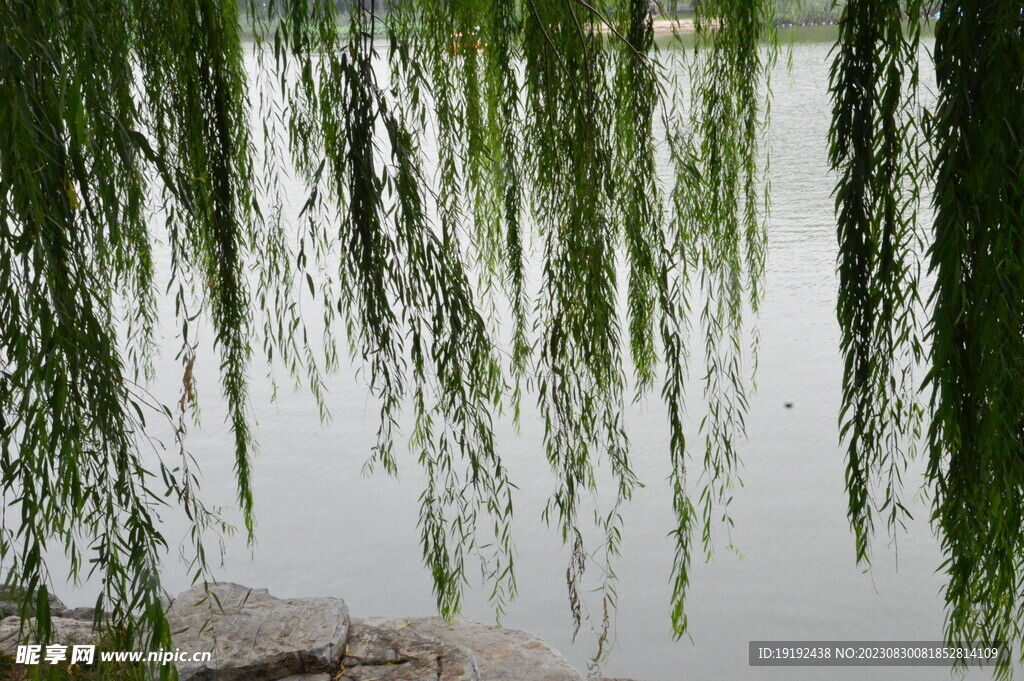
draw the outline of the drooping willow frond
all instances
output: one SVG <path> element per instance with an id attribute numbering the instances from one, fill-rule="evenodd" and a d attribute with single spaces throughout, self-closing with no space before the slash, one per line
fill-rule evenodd
<path id="1" fill-rule="evenodd" d="M 221 359 L 223 392 L 228 405 L 234 438 L 240 507 L 251 539 L 253 535 L 253 500 L 251 490 L 250 453 L 252 442 L 248 413 L 246 372 L 251 354 L 248 286 L 243 270 L 246 252 L 255 245 L 254 212 L 255 195 L 248 123 L 249 112 L 237 5 L 213 0 L 192 0 L 180 3 L 152 2 L 142 8 L 137 29 L 143 37 L 134 50 L 144 79 L 147 131 L 155 139 L 154 152 L 170 173 L 164 180 L 174 206 L 168 212 L 167 226 L 170 233 L 172 281 L 198 282 L 209 313 Z"/>
<path id="2" fill-rule="evenodd" d="M 581 498 L 596 486 L 593 467 L 599 453 L 606 452 L 620 482 L 620 496 L 629 496 L 634 484 L 627 457 L 628 447 L 622 416 L 624 378 L 620 348 L 620 328 L 616 302 L 617 288 L 615 202 L 613 192 L 614 126 L 614 93 L 605 80 L 614 72 L 596 19 L 574 2 L 531 1 L 525 24 L 526 39 L 545 46 L 525 55 L 527 150 L 533 190 L 532 208 L 543 243 L 543 273 L 538 317 L 540 338 L 538 390 L 548 458 L 559 482 L 547 513 L 555 512 L 564 541 L 571 546 L 572 557 L 567 575 L 572 610 L 578 626 L 580 619 L 579 585 L 585 566 L 584 542 L 578 519 Z"/>
<path id="3" fill-rule="evenodd" d="M 920 307 L 919 286 L 917 211 L 923 172 L 917 103 L 921 2 L 894 0 L 887 2 L 849 2 L 841 18 L 839 46 L 831 72 L 835 119 L 830 134 L 832 166 L 840 172 L 836 193 L 839 242 L 839 282 L 838 311 L 845 357 L 841 432 L 847 443 L 847 487 L 849 494 L 849 518 L 855 535 L 857 561 L 866 561 L 875 512 L 887 512 L 890 531 L 907 512 L 900 498 L 902 474 L 920 428 L 921 414 L 912 371 L 921 357 L 921 337 L 915 312 Z M 871 484 L 880 477 L 885 494 L 881 500 L 872 499 Z"/>
<path id="4" fill-rule="evenodd" d="M 947 636 L 950 640 L 1019 641 L 1024 630 L 1024 385 L 1024 147 L 1024 17 L 1019 2 L 975 2 L 943 2 L 936 30 L 935 60 L 938 96 L 930 131 L 934 139 L 934 239 L 929 254 L 935 285 L 931 298 L 931 354 L 927 385 L 931 389 L 928 478 L 935 487 L 934 516 L 946 557 Z"/>
<path id="5" fill-rule="evenodd" d="M 689 582 L 689 553 L 699 512 L 703 550 L 710 560 L 712 549 L 711 530 L 716 519 L 731 525 L 727 507 L 738 480 L 738 447 L 744 436 L 754 349 L 744 348 L 744 309 L 756 310 L 760 302 L 766 242 L 763 211 L 762 134 L 767 113 L 760 91 L 767 85 L 764 75 L 774 59 L 774 49 L 766 46 L 771 28 L 771 4 L 723 1 L 700 3 L 697 19 L 697 43 L 692 72 L 691 128 L 680 143 L 689 162 L 680 165 L 674 202 L 678 222 L 674 243 L 681 266 L 688 271 L 682 285 L 693 279 L 699 283 L 699 325 L 703 332 L 706 371 L 703 377 L 706 412 L 700 427 L 704 435 L 703 482 L 696 505 L 687 495 L 685 483 L 685 438 L 679 417 L 672 416 L 673 479 L 678 541 L 673 619 L 676 636 L 684 635 L 688 625 L 683 602 Z M 686 307 L 670 307 L 680 292 L 666 290 L 666 320 L 663 331 L 665 348 L 677 363 L 686 352 L 681 345 L 679 324 L 685 320 Z M 682 404 L 682 377 L 672 375 L 663 392 L 673 414 Z"/>
<path id="6" fill-rule="evenodd" d="M 157 464 L 165 490 L 156 489 L 139 449 L 147 437 L 146 413 L 172 414 L 148 402 L 135 381 L 149 374 L 157 292 L 173 295 L 184 376 L 175 437 L 184 438 L 184 412 L 197 406 L 193 373 L 203 328 L 211 327 L 234 444 L 239 506 L 251 538 L 255 528 L 250 461 L 255 448 L 246 388 L 255 346 L 307 381 L 326 416 L 327 375 L 343 342 L 363 365 L 380 408 L 378 441 L 367 463 L 396 473 L 404 436 L 426 476 L 419 519 L 423 553 L 443 616 L 458 614 L 472 558 L 481 559 L 498 613 L 516 592 L 511 526 L 513 489 L 491 423 L 508 403 L 517 409 L 524 388 L 535 392 L 556 487 L 545 514 L 569 547 L 568 596 L 578 628 L 584 616 L 584 572 L 595 555 L 582 514 L 597 494 L 601 467 L 611 472 L 615 498 L 595 511 L 600 546 L 602 650 L 615 604 L 614 561 L 623 536 L 621 509 L 637 487 L 623 412 L 628 393 L 640 400 L 660 381 L 670 418 L 673 497 L 678 521 L 673 626 L 683 634 L 691 536 L 699 523 L 706 548 L 737 469 L 749 374 L 741 335 L 744 309 L 758 307 L 764 258 L 760 129 L 771 36 L 768 1 L 705 1 L 691 92 L 681 92 L 680 40 L 659 57 L 648 3 L 641 0 L 408 0 L 398 3 L 355 2 L 339 10 L 335 0 L 97 0 L 11 0 L 0 9 L 0 280 L 2 457 L 4 501 L 22 514 L 0 539 L 3 567 L 31 595 L 45 592 L 47 547 L 62 546 L 78 575 L 84 545 L 93 550 L 109 608 L 150 646 L 168 645 L 157 574 L 164 547 L 154 505 L 169 490 L 199 530 L 211 524 L 188 469 Z M 690 301 L 705 304 L 699 320 L 709 361 L 699 515 L 687 489 L 686 382 Z M 314 351 L 313 324 L 297 311 L 307 290 L 322 309 L 323 354 Z M 155 281 L 152 242 L 166 235 L 169 246 L 168 281 Z M 307 184 L 301 205 L 283 194 L 281 177 L 292 170 Z M 533 251 L 538 251 L 538 281 L 530 278 Z M 668 163 L 671 187 L 657 174 Z"/>
<path id="7" fill-rule="evenodd" d="M 849 1 L 832 76 L 834 107 L 832 161 L 840 173 L 837 195 L 840 244 L 839 313 L 846 357 L 843 426 L 849 453 L 847 478 L 858 559 L 866 558 L 876 501 L 870 497 L 874 483 L 887 490 L 878 508 L 890 510 L 890 526 L 905 510 L 898 500 L 899 477 L 917 437 L 921 416 L 911 378 L 914 362 L 923 359 L 928 369 L 923 386 L 929 391 L 926 478 L 933 502 L 933 521 L 945 552 L 947 640 L 1013 644 L 1021 638 L 1024 517 L 1024 381 L 1024 245 L 1021 226 L 1024 215 L 1024 155 L 1020 142 L 1024 133 L 1024 14 L 1019 2 L 938 2 L 934 49 L 937 101 L 920 128 L 928 133 L 935 219 L 928 243 L 929 272 L 934 276 L 923 347 L 918 332 L 917 217 L 915 209 L 924 163 L 917 150 L 913 89 L 917 86 L 918 15 L 937 7 L 880 0 Z"/>
<path id="8" fill-rule="evenodd" d="M 44 641 L 51 635 L 47 593 L 51 578 L 43 556 L 55 539 L 69 559 L 73 577 L 79 576 L 86 559 L 104 573 L 104 587 L 97 603 L 98 617 L 109 616 L 121 645 L 169 646 L 157 570 L 165 545 L 154 510 L 153 473 L 144 467 L 137 448 L 145 436 L 147 399 L 133 380 L 145 366 L 153 320 L 153 260 L 146 211 L 147 159 L 158 159 L 152 145 L 139 131 L 150 113 L 138 106 L 135 98 L 137 18 L 120 1 L 91 3 L 86 12 L 60 3 L 6 2 L 0 13 L 0 84 L 3 100 L 0 152 L 0 320 L 2 376 L 0 380 L 0 459 L 5 506 L 14 506 L 19 519 L 12 527 L 5 518 L 0 551 L 8 579 L 24 589 L 21 610 L 38 609 L 37 634 Z M 134 368 L 125 365 L 118 342 L 118 324 L 124 322 Z M 185 489 L 172 470 L 161 463 L 160 472 L 171 491 Z M 178 501 L 192 514 L 203 510 L 179 494 Z M 117 300 L 128 301 L 122 320 L 118 314 Z M 194 257 L 212 256 L 211 251 L 192 250 Z M 202 229 L 209 230 L 215 221 L 204 219 Z M 241 98 L 225 94 L 237 106 Z M 211 81 L 206 95 L 218 90 Z"/>

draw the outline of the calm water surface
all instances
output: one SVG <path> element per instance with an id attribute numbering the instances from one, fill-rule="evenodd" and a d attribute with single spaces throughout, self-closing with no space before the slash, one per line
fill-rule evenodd
<path id="1" fill-rule="evenodd" d="M 793 46 L 792 70 L 777 69 L 771 130 L 773 203 L 765 300 L 759 322 L 762 341 L 757 393 L 751 401 L 748 443 L 742 448 L 744 485 L 733 501 L 733 553 L 720 533 L 711 564 L 695 559 L 689 603 L 691 639 L 673 642 L 669 625 L 669 581 L 673 554 L 667 435 L 661 403 L 655 398 L 627 413 L 636 470 L 645 484 L 626 511 L 615 648 L 602 673 L 651 681 L 686 679 L 940 679 L 950 674 L 938 668 L 749 668 L 746 643 L 751 639 L 860 640 L 934 640 L 943 634 L 940 552 L 926 521 L 928 504 L 919 498 L 913 506 L 916 519 L 892 549 L 881 536 L 870 574 L 857 567 L 845 513 L 844 460 L 837 429 L 842 364 L 834 312 L 836 247 L 825 142 L 830 115 L 827 85 L 831 33 L 804 33 Z M 430 578 L 421 565 L 416 524 L 420 483 L 415 461 L 406 455 L 399 480 L 361 472 L 375 439 L 377 409 L 353 368 L 330 379 L 332 422 L 323 426 L 309 394 L 282 389 L 276 403 L 270 402 L 270 383 L 255 364 L 253 394 L 260 450 L 254 465 L 258 544 L 250 551 L 239 537 L 231 538 L 218 578 L 266 588 L 279 597 L 327 595 L 344 597 L 354 615 L 433 615 Z M 541 421 L 527 408 L 519 435 L 507 420 L 497 423 L 501 451 L 520 489 L 516 496 L 519 599 L 509 607 L 504 626 L 531 631 L 553 644 L 584 670 L 595 645 L 585 626 L 574 644 L 564 582 L 566 550 L 539 516 L 555 484 L 543 454 Z M 202 424 L 189 434 L 189 446 L 203 468 L 204 493 L 209 503 L 234 504 L 231 439 L 225 424 L 207 335 L 201 375 Z M 156 367 L 166 378 L 153 389 L 166 403 L 174 403 L 180 369 L 174 361 L 174 329 L 163 330 L 165 350 Z M 477 586 L 469 591 L 465 616 L 493 622 L 485 588 Z M 172 556 L 164 569 L 168 590 L 176 592 L 190 585 L 184 566 Z M 170 542 L 184 541 L 185 525 L 168 520 Z M 89 603 L 89 586 L 65 599 L 76 605 Z M 908 497 L 916 495 L 920 473 L 909 476 Z"/>

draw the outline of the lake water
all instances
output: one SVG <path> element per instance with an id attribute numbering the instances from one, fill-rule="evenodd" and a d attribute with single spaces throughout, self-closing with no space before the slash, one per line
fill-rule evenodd
<path id="1" fill-rule="evenodd" d="M 636 470 L 645 484 L 625 511 L 614 650 L 601 673 L 650 681 L 685 679 L 936 679 L 950 676 L 940 668 L 750 668 L 747 662 L 747 642 L 756 639 L 853 640 L 939 640 L 943 631 L 941 555 L 927 521 L 927 501 L 912 504 L 916 519 L 899 538 L 898 553 L 880 535 L 870 573 L 855 565 L 853 540 L 847 525 L 843 451 L 837 429 L 842 365 L 834 310 L 836 242 L 825 141 L 831 114 L 827 86 L 832 31 L 802 32 L 794 45 L 791 71 L 783 54 L 774 77 L 774 101 L 771 127 L 773 207 L 770 221 L 766 295 L 758 324 L 762 340 L 757 394 L 751 399 L 747 442 L 742 448 L 744 487 L 734 496 L 732 540 L 741 555 L 726 551 L 724 536 L 718 535 L 716 558 L 708 565 L 695 558 L 689 602 L 691 638 L 673 642 L 669 622 L 669 580 L 673 554 L 667 428 L 659 399 L 630 408 L 627 416 Z M 375 440 L 377 411 L 353 368 L 329 379 L 331 422 L 324 426 L 308 393 L 283 390 L 274 404 L 260 364 L 254 366 L 253 398 L 260 451 L 254 462 L 258 544 L 250 551 L 239 537 L 228 539 L 224 565 L 215 569 L 218 578 L 264 588 L 281 597 L 324 595 L 344 597 L 355 616 L 434 614 L 430 577 L 422 566 L 416 525 L 420 487 L 415 460 L 405 455 L 399 479 L 362 475 L 361 470 Z M 594 649 L 594 636 L 584 627 L 574 644 L 564 579 L 567 551 L 539 516 L 555 484 L 543 454 L 541 421 L 527 408 L 519 434 L 506 419 L 497 423 L 500 449 L 520 489 L 515 498 L 519 598 L 509 608 L 503 625 L 533 632 L 558 648 L 583 670 Z M 189 434 L 188 445 L 203 469 L 204 496 L 211 503 L 233 505 L 232 447 L 216 385 L 216 368 L 207 334 L 199 367 L 203 423 Z M 163 329 L 165 351 L 156 366 L 162 377 L 153 390 L 169 404 L 181 383 L 173 329 Z M 483 587 L 469 590 L 464 616 L 493 622 Z M 174 594 L 190 585 L 184 566 L 172 556 L 165 567 L 166 587 Z M 184 538 L 184 524 L 168 520 L 171 547 Z M 74 605 L 89 604 L 89 585 L 64 599 Z M 921 478 L 910 475 L 906 495 L 914 496 Z"/>

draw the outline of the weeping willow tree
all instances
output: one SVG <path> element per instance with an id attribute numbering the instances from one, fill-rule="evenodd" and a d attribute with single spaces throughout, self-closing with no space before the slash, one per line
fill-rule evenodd
<path id="1" fill-rule="evenodd" d="M 615 603 L 614 559 L 623 533 L 620 510 L 640 483 L 632 469 L 624 403 L 656 392 L 666 407 L 676 528 L 671 627 L 685 635 L 690 562 L 697 539 L 710 556 L 713 524 L 727 520 L 757 348 L 743 321 L 760 303 L 766 242 L 763 134 L 772 37 L 770 1 L 710 0 L 699 5 L 693 50 L 657 48 L 647 0 L 409 0 L 389 6 L 363 1 L 341 9 L 331 0 L 91 0 L 9 0 L 0 7 L 0 433 L 5 510 L 0 555 L 7 579 L 22 590 L 22 615 L 37 609 L 37 638 L 50 637 L 48 554 L 63 551 L 76 580 L 86 567 L 103 578 L 96 616 L 127 646 L 171 647 L 160 587 L 161 507 L 182 507 L 192 523 L 196 580 L 208 577 L 203 537 L 220 517 L 199 500 L 196 468 L 185 447 L 201 328 L 211 328 L 235 447 L 238 503 L 250 540 L 255 531 L 250 461 L 254 447 L 247 376 L 256 361 L 283 363 L 326 409 L 327 382 L 345 350 L 363 364 L 380 408 L 378 439 L 366 465 L 395 473 L 406 442 L 426 481 L 420 500 L 421 546 L 441 615 L 457 615 L 473 562 L 480 560 L 498 614 L 516 593 L 511 524 L 513 488 L 494 436 L 493 419 L 533 398 L 544 423 L 544 452 L 557 481 L 544 515 L 568 547 L 567 597 L 578 628 L 584 616 L 585 571 L 598 561 L 602 647 Z M 876 510 L 899 519 L 898 476 L 927 417 L 937 520 L 949 558 L 950 633 L 996 638 L 1017 632 L 1020 546 L 1021 352 L 1020 144 L 1021 120 L 1021 18 L 1010 2 L 947 3 L 936 38 L 940 104 L 926 122 L 936 139 L 933 321 L 924 344 L 917 325 L 916 206 L 928 161 L 916 141 L 917 26 L 917 4 L 849 2 L 835 59 L 833 162 L 839 171 L 840 311 L 847 365 L 843 421 L 850 452 L 848 483 L 859 557 L 865 558 Z M 180 329 L 181 395 L 175 406 L 156 405 L 147 391 L 158 323 Z M 934 396 L 926 415 L 918 406 L 908 365 L 926 360 Z M 583 521 L 603 467 L 615 487 L 592 524 Z M 155 419 L 167 421 L 177 442 L 171 454 L 149 454 Z M 307 188 L 298 206 L 282 189 L 285 174 L 298 175 Z M 174 299 L 174 320 L 156 318 L 162 292 Z M 879 476 L 889 496 L 879 505 L 870 493 Z M 691 354 L 705 370 L 689 385 Z"/>
<path id="2" fill-rule="evenodd" d="M 327 378 L 345 348 L 366 366 L 370 389 L 381 405 L 378 441 L 366 464 L 396 473 L 403 438 L 425 475 L 418 527 L 440 614 L 456 615 L 474 558 L 479 556 L 499 614 L 516 591 L 511 530 L 512 488 L 492 431 L 495 416 L 533 396 L 544 422 L 544 451 L 558 482 L 544 514 L 568 546 L 567 592 L 577 628 L 583 618 L 584 570 L 602 554 L 599 625 L 606 634 L 615 600 L 613 560 L 621 538 L 620 509 L 639 484 L 630 463 L 624 403 L 661 387 L 671 429 L 677 551 L 672 627 L 683 635 L 690 546 L 697 526 L 710 552 L 710 524 L 729 495 L 746 402 L 742 311 L 758 301 L 764 254 L 759 136 L 765 113 L 759 95 L 769 60 L 761 48 L 770 20 L 766 4 L 735 0 L 705 4 L 693 55 L 655 49 L 648 3 L 549 0 L 421 1 L 339 8 L 331 0 L 277 0 L 256 4 L 232 0 L 51 2 L 18 0 L 3 5 L 0 48 L 3 361 L 2 394 L 3 484 L 6 510 L 0 552 L 8 579 L 23 590 L 23 614 L 37 608 L 37 637 L 49 637 L 47 552 L 64 551 L 76 580 L 85 565 L 103 578 L 96 615 L 130 645 L 168 646 L 157 567 L 166 548 L 157 511 L 166 496 L 193 522 L 196 580 L 207 578 L 203 536 L 220 518 L 199 501 L 194 463 L 184 448 L 189 412 L 197 407 L 194 373 L 201 327 L 211 328 L 235 446 L 238 502 L 250 539 L 254 532 L 247 374 L 258 350 L 305 382 L 326 411 Z M 704 378 L 704 488 L 691 500 L 683 419 L 690 325 L 700 328 L 711 367 Z M 155 404 L 147 391 L 157 323 L 180 328 L 181 396 L 172 409 Z M 613 503 L 597 510 L 597 539 L 582 518 L 603 465 L 614 479 Z M 144 456 L 153 428 L 146 418 L 169 420 L 178 445 L 168 460 Z M 322 352 L 299 306 L 320 303 L 324 333 Z M 308 187 L 301 208 L 281 188 L 284 174 L 295 173 Z M 175 320 L 156 319 L 160 290 L 174 299 Z M 657 175 L 659 149 L 668 149 L 671 178 Z M 167 263 L 154 263 L 157 239 L 169 245 Z M 703 312 L 690 319 L 691 297 Z M 401 412 L 412 426 L 399 433 Z"/>

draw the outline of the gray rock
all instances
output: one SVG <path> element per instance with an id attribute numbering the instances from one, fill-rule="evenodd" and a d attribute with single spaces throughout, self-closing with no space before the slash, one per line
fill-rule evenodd
<path id="1" fill-rule="evenodd" d="M 372 618 L 363 621 L 365 625 L 388 629 L 407 629 L 451 647 L 459 647 L 469 650 L 473 656 L 479 681 L 583 681 L 583 677 L 571 666 L 559 652 L 541 640 L 529 634 L 514 630 L 504 630 L 471 621 L 458 620 L 450 624 L 437 617 L 412 619 Z"/>
<path id="2" fill-rule="evenodd" d="M 95 620 L 95 608 L 89 607 L 79 607 L 66 610 L 62 613 L 62 617 L 66 618 L 91 622 Z"/>
<path id="3" fill-rule="evenodd" d="M 51 620 L 53 631 L 52 643 L 67 646 L 92 643 L 96 640 L 91 622 L 52 616 Z M 15 654 L 19 644 L 33 644 L 37 642 L 30 633 L 35 623 L 34 617 L 27 620 L 23 632 L 20 626 L 21 622 L 17 617 L 11 617 L 0 622 L 0 652 L 11 655 Z"/>
<path id="4" fill-rule="evenodd" d="M 362 622 L 353 622 L 342 662 L 340 681 L 368 681 L 372 679 L 382 681 L 479 681 L 471 652 L 462 647 L 443 644 L 437 639 L 421 635 L 399 623 L 395 626 L 380 627 Z"/>
<path id="5" fill-rule="evenodd" d="M 0 618 L 17 615 L 20 601 L 23 591 L 7 586 L 0 586 Z M 50 605 L 51 617 L 57 617 L 62 615 L 66 609 L 65 604 L 52 594 L 48 594 L 48 600 Z M 34 616 L 36 612 L 34 599 L 29 608 L 29 615 Z"/>
<path id="6" fill-rule="evenodd" d="M 212 662 L 178 663 L 179 681 L 271 681 L 295 675 L 307 676 L 336 671 L 348 637 L 349 615 L 344 600 L 333 598 L 276 599 L 264 589 L 254 589 L 230 583 L 209 584 L 209 598 L 202 584 L 183 592 L 174 600 L 168 612 L 168 618 L 175 647 L 185 651 L 212 651 Z"/>

